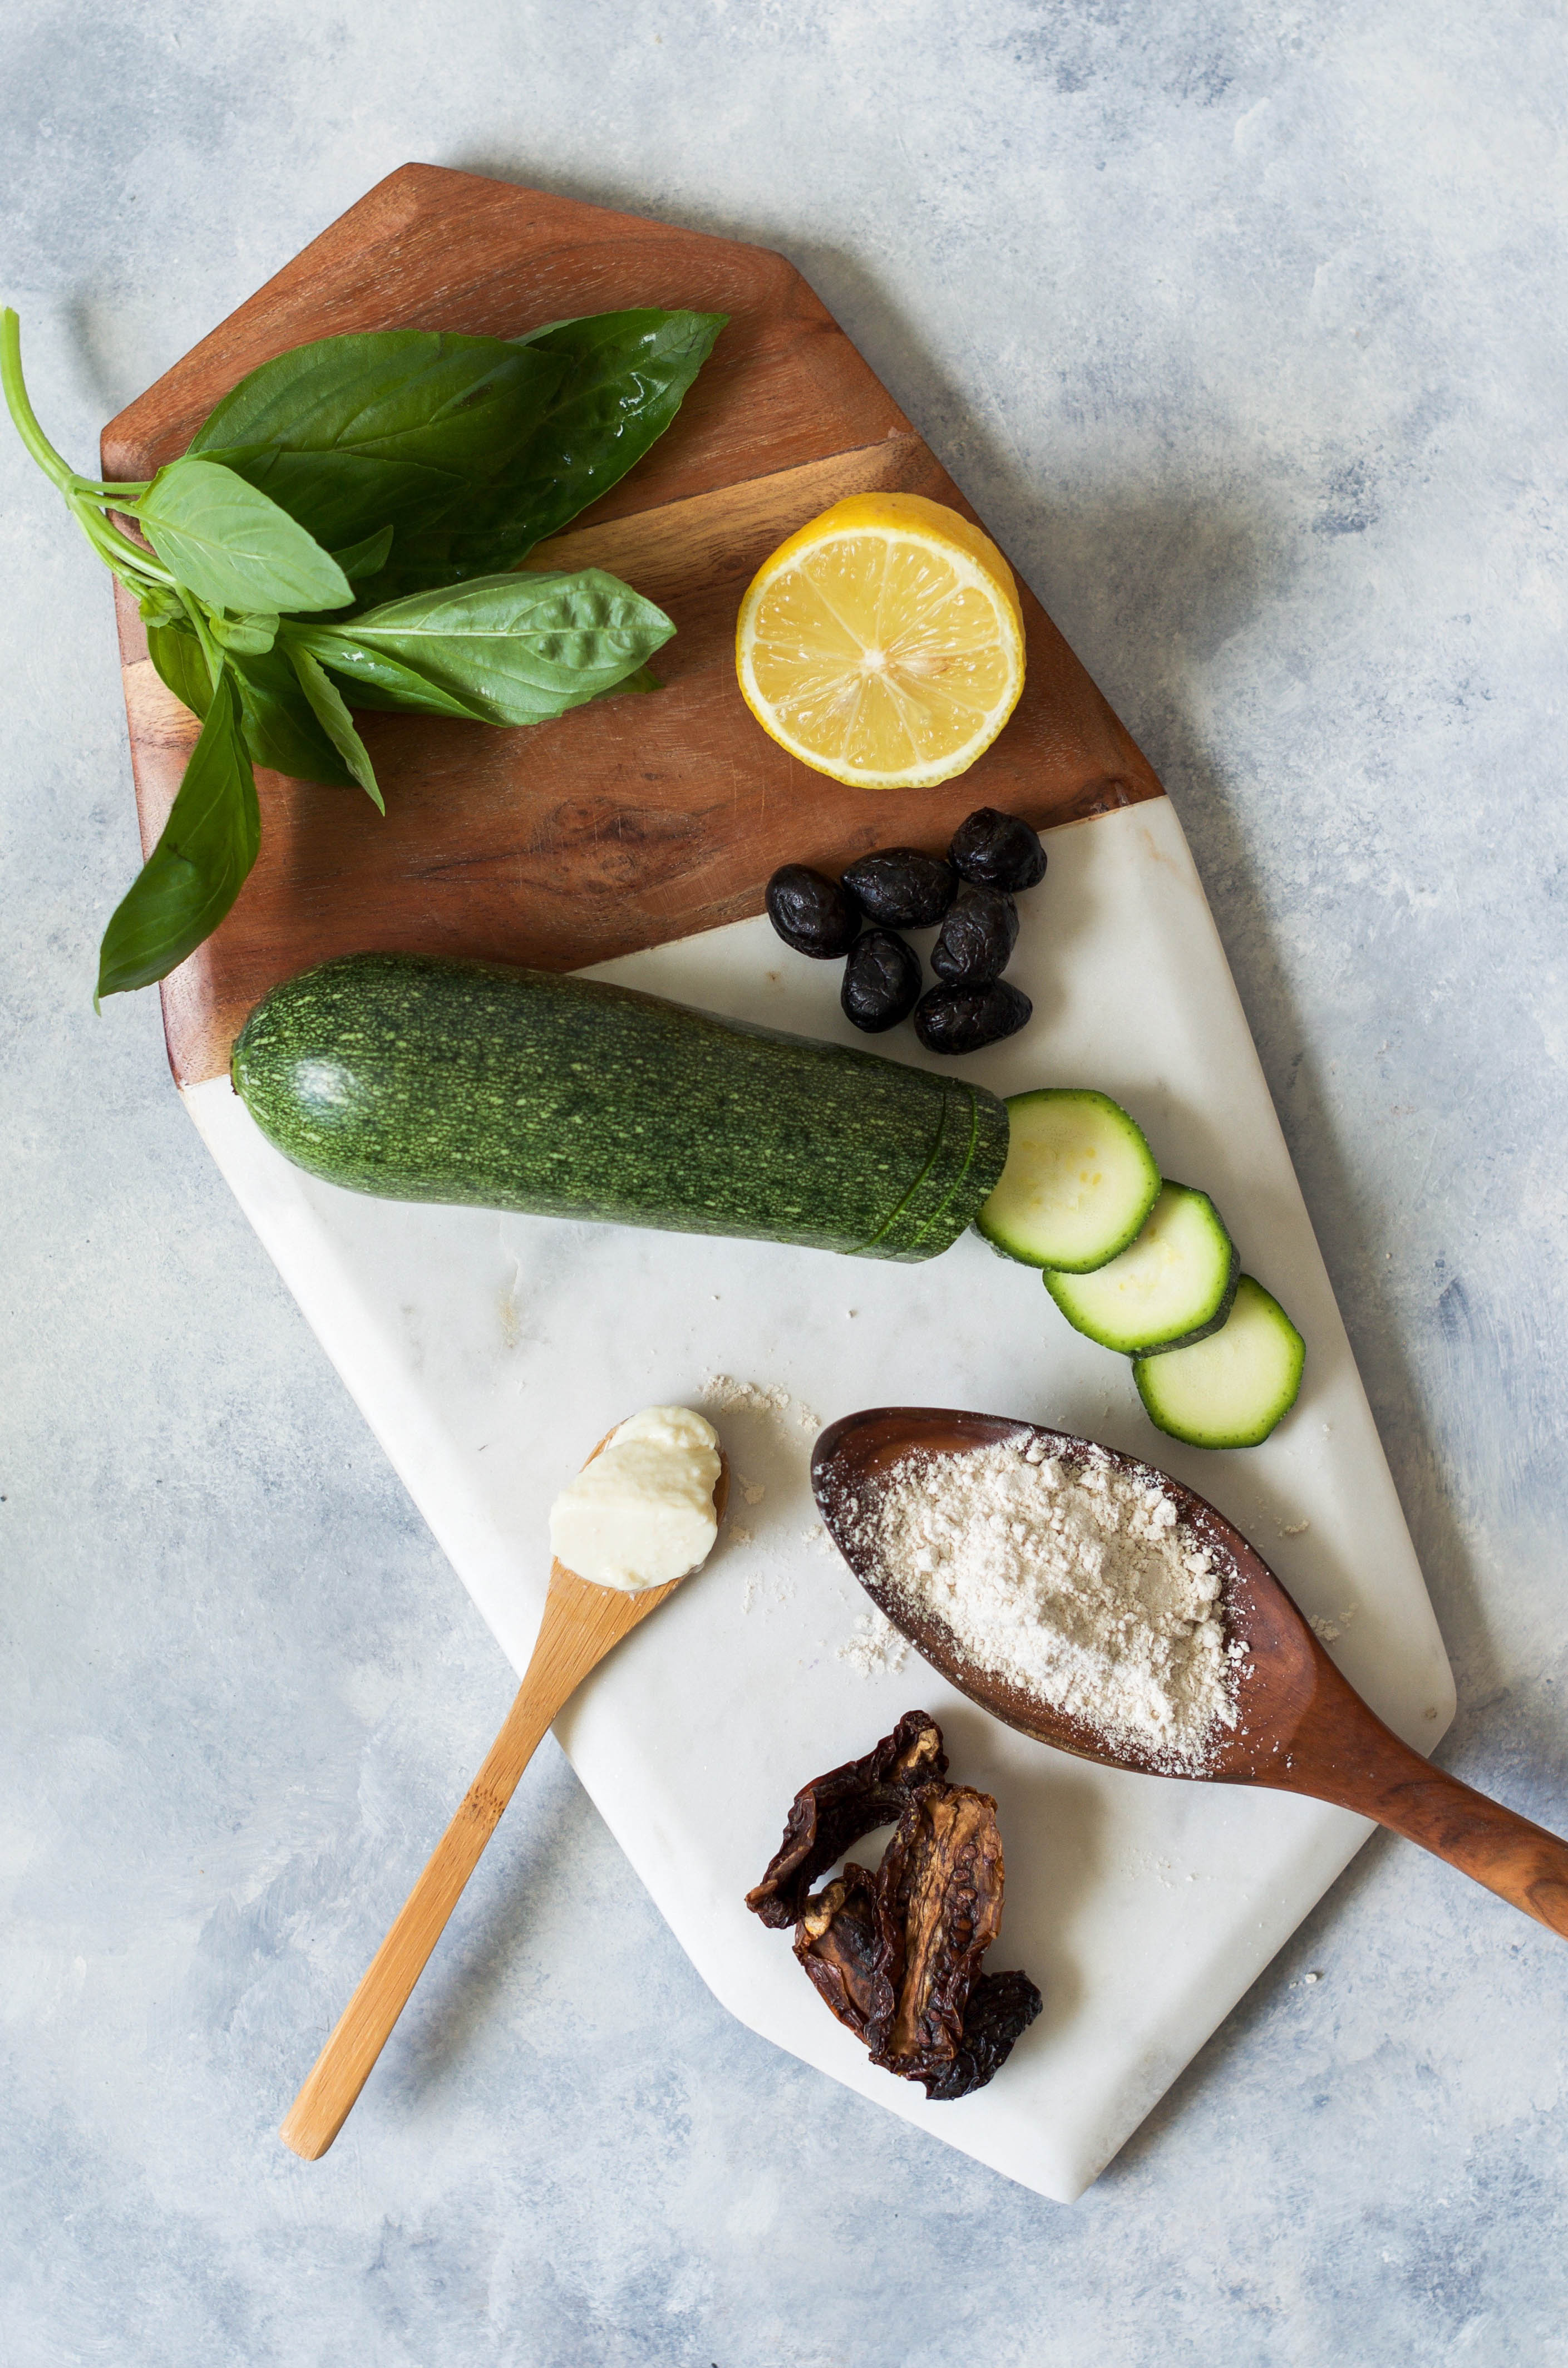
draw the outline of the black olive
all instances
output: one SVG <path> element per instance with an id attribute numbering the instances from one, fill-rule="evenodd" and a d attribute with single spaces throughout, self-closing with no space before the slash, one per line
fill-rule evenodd
<path id="1" fill-rule="evenodd" d="M 865 854 L 845 871 L 842 883 L 873 923 L 884 928 L 910 928 L 935 926 L 948 910 L 958 884 L 951 867 L 940 859 L 913 848 L 890 848 Z"/>
<path id="2" fill-rule="evenodd" d="M 805 865 L 790 864 L 776 871 L 766 886 L 766 908 L 776 932 L 795 951 L 816 959 L 832 959 L 846 954 L 860 931 L 860 916 L 853 901 L 833 879 Z"/>
<path id="3" fill-rule="evenodd" d="M 918 956 L 904 940 L 889 930 L 873 928 L 859 936 L 846 962 L 841 992 L 841 1007 L 851 1022 L 865 1032 L 881 1032 L 897 1024 L 909 1015 L 920 995 L 922 973 Z"/>
<path id="4" fill-rule="evenodd" d="M 979 986 L 946 985 L 928 989 L 915 1008 L 914 1024 L 917 1037 L 928 1052 L 954 1055 L 975 1052 L 1020 1030 L 1031 1017 L 1032 1002 L 1024 993 L 1003 979 Z"/>
<path id="5" fill-rule="evenodd" d="M 930 956 L 932 969 L 939 979 L 951 984 L 983 985 L 1000 977 L 1012 953 L 1018 932 L 1018 916 L 1012 897 L 1000 890 L 967 884 L 960 889 L 944 921 Z"/>
<path id="6" fill-rule="evenodd" d="M 961 878 L 973 883 L 1016 893 L 1034 886 L 1044 877 L 1048 856 L 1037 833 L 1019 817 L 985 807 L 971 814 L 960 826 L 949 846 L 949 860 Z"/>

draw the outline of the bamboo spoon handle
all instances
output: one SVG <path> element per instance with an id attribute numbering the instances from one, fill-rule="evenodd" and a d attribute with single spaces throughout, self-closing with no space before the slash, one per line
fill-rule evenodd
<path id="1" fill-rule="evenodd" d="M 602 1637 L 572 1620 L 568 1591 L 552 1583 L 535 1650 L 513 1705 L 476 1777 L 372 1960 L 280 2127 L 283 2142 L 307 2161 L 317 2159 L 330 2148 L 369 2075 L 541 1737 L 582 1679 L 606 1650 Z"/>
<path id="2" fill-rule="evenodd" d="M 334 2030 L 279 2129 L 285 2144 L 307 2161 L 317 2159 L 332 2146 L 369 2077 L 540 1740 L 587 1674 L 682 1582 L 678 1579 L 631 1592 L 585 1580 L 553 1560 L 540 1632 L 518 1692 L 491 1750 Z M 722 1448 L 712 1497 L 716 1520 L 722 1521 L 727 1502 L 729 1473 Z M 593 1451 L 596 1457 L 609 1442 L 610 1433 Z"/>
<path id="3" fill-rule="evenodd" d="M 1301 1787 L 1373 1818 L 1438 1856 L 1561 1936 L 1568 1939 L 1568 1843 L 1430 1763 L 1376 1720 L 1378 1745 L 1354 1766 L 1336 1770 L 1337 1782 L 1314 1780 Z"/>

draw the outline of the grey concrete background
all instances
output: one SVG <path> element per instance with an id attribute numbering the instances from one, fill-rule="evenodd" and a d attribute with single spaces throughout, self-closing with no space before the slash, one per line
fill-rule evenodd
<path id="1" fill-rule="evenodd" d="M 4 441 L 0 1486 L 0 2362 L 58 2362 L 917 2368 L 955 2358 L 1053 2367 L 1566 2362 L 1563 1945 L 1412 1850 L 1375 1841 L 1096 2190 L 1073 2211 L 1047 2205 L 903 2129 L 735 2028 L 700 1987 L 551 1746 L 536 1764 L 385 2064 L 333 2156 L 307 2169 L 276 2143 L 275 2120 L 506 1706 L 509 1676 L 204 1156 L 167 1084 L 153 996 L 89 1008 L 96 936 L 134 864 L 132 811 L 107 584 L 13 444 Z M 1311 0 L 1289 9 L 1241 0 L 797 0 L 797 5 L 312 6 L 17 3 L 0 41 L 4 294 L 22 308 L 39 409 L 85 465 L 104 419 L 384 172 L 411 156 L 472 167 L 778 245 L 798 261 L 1006 543 L 1167 781 L 1194 843 L 1348 1320 L 1458 1673 L 1461 1709 L 1443 1758 L 1546 1822 L 1568 1827 L 1562 1430 L 1568 1398 L 1568 833 L 1562 788 L 1565 349 L 1562 15 L 1546 0 Z"/>

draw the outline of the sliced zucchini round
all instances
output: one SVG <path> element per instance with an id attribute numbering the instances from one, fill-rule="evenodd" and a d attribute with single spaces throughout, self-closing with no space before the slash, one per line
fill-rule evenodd
<path id="1" fill-rule="evenodd" d="M 1212 1201 L 1201 1191 L 1166 1180 L 1137 1239 L 1117 1257 L 1086 1275 L 1045 1270 L 1045 1288 L 1072 1326 L 1105 1348 L 1130 1355 L 1168 1352 L 1198 1343 L 1221 1328 L 1230 1314 L 1239 1281 L 1239 1256 Z"/>
<path id="2" fill-rule="evenodd" d="M 974 1222 L 994 1247 L 1025 1264 L 1078 1275 L 1100 1268 L 1134 1242 L 1160 1193 L 1162 1178 L 1144 1135 L 1129 1114 L 1102 1092 L 1085 1089 L 1050 1088 L 1008 1097 L 1009 1141 L 1005 1170 Z"/>
<path id="3" fill-rule="evenodd" d="M 1138 1391 L 1151 1420 L 1167 1435 L 1204 1448 L 1241 1448 L 1258 1444 L 1269 1435 L 1295 1402 L 1301 1381 L 1305 1354 L 1303 1339 L 1277 1301 L 1251 1277 L 1241 1276 L 1231 1314 L 1223 1327 L 1194 1346 L 1135 1359 L 1133 1372 Z"/>

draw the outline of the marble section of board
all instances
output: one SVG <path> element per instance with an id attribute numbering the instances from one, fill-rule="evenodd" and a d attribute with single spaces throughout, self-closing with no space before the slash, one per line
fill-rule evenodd
<path id="1" fill-rule="evenodd" d="M 1406 1739 L 1430 1750 L 1452 1716 L 1453 1691 L 1415 1554 L 1211 920 L 1168 799 L 1051 830 L 1047 882 L 1025 898 L 1010 974 L 1036 1002 L 1031 1028 L 965 1064 L 965 1074 L 1004 1095 L 1050 1078 L 1095 1080 L 1137 1113 L 1165 1171 L 1203 1180 L 1227 1215 L 1244 1260 L 1289 1306 L 1309 1342 L 1309 1372 L 1290 1419 L 1260 1449 L 1220 1458 L 1160 1437 L 1140 1408 L 1128 1364 L 1070 1330 L 1037 1277 L 971 1235 L 915 1268 L 767 1245 L 374 1201 L 302 1176 L 267 1145 L 225 1078 L 187 1088 L 188 1110 L 312 1326 L 516 1668 L 525 1667 L 540 1616 L 549 1502 L 606 1425 L 649 1401 L 699 1405 L 723 1437 L 739 1488 L 720 1553 L 585 1685 L 557 1729 L 598 1808 L 714 1993 L 744 2021 L 922 2129 L 1059 2202 L 1078 2196 L 1367 1836 L 1365 1822 L 1315 1803 L 1093 1770 L 1009 1733 L 909 1656 L 869 1682 L 858 1668 L 868 1604 L 824 1534 L 808 1489 L 806 1458 L 824 1420 L 901 1397 L 1038 1419 L 1150 1458 L 1216 1500 L 1327 1629 L 1346 1674 Z M 798 1784 L 864 1750 L 916 1701 L 943 1722 L 959 1774 L 996 1795 L 1011 1876 L 999 1960 L 1038 1975 L 1048 2006 L 998 2081 L 953 2108 L 880 2072 L 826 2014 L 782 1943 L 743 1910 Z M 760 917 L 603 965 L 591 973 L 793 1033 L 858 1042 L 836 1005 L 838 967 L 790 955 Z M 882 1049 L 919 1059 L 908 1030 Z"/>
<path id="2" fill-rule="evenodd" d="M 1094 2188 L 1066 2210 L 963 2158 L 750 2033 L 712 1999 L 552 1744 L 532 1769 L 372 2091 L 323 2165 L 291 2162 L 273 2135 L 279 2100 L 365 1962 L 509 1700 L 513 1678 L 170 1091 L 154 997 L 90 1011 L 93 950 L 136 848 L 119 671 L 102 578 L 17 450 L 0 438 L 3 834 L 0 1510 L 0 2347 L 9 2368 L 1564 2368 L 1568 2070 L 1562 1944 L 1420 1853 L 1374 1838 Z M 6 272 L 46 424 L 84 467 L 103 423 L 362 190 L 411 155 L 494 172 L 780 246 L 799 264 L 1008 549 L 1168 785 L 1206 883 L 1437 1609 L 1460 1699 L 1443 1759 L 1546 1824 L 1568 1827 L 1562 1439 L 1568 1429 L 1568 996 L 1563 769 L 1563 69 L 1556 17 L 1531 0 L 1109 6 L 1084 0 L 805 0 L 790 9 L 392 1 L 358 13 L 281 0 L 221 17 L 187 0 L 15 0 L 0 36 Z"/>

